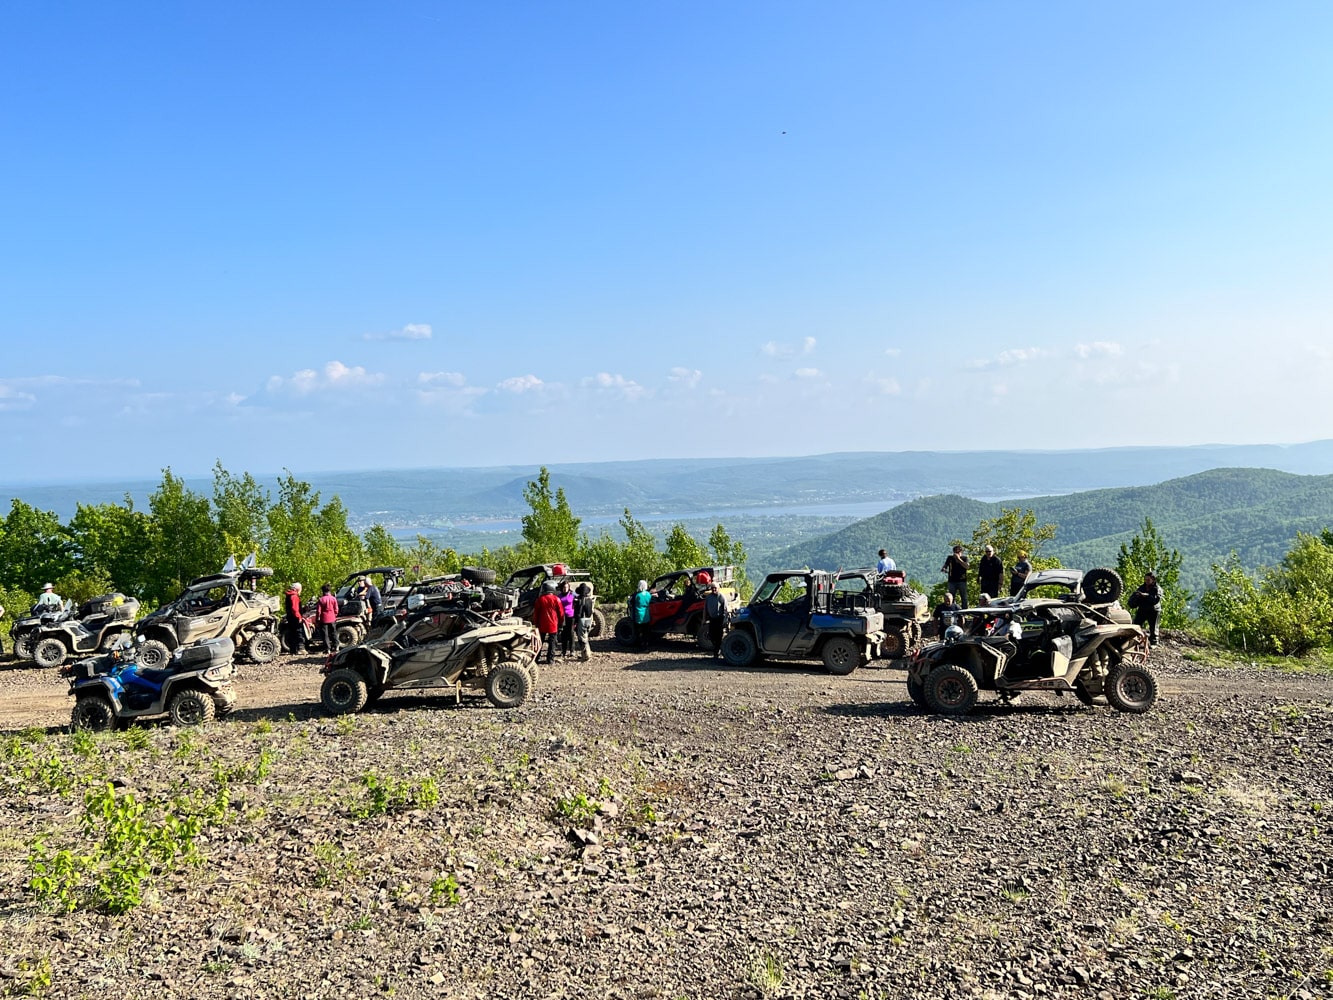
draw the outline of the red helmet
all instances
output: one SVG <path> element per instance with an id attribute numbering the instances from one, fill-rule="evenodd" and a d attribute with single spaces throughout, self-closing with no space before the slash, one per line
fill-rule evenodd
<path id="1" fill-rule="evenodd" d="M 699 585 L 707 585 L 711 583 L 711 575 L 705 570 L 701 570 L 696 575 L 696 583 Z"/>
<path id="2" fill-rule="evenodd" d="M 553 576 L 562 576 L 566 575 L 567 568 L 565 564 L 557 563 L 552 565 L 551 574 Z"/>

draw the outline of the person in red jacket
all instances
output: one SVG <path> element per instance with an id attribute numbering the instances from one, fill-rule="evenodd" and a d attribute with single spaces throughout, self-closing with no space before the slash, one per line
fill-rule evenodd
<path id="1" fill-rule="evenodd" d="M 323 584 L 321 597 L 317 600 L 316 615 L 317 625 L 326 649 L 329 654 L 336 653 L 339 647 L 336 632 L 336 623 L 339 611 L 338 599 L 333 594 L 331 585 Z"/>
<path id="2" fill-rule="evenodd" d="M 301 652 L 305 639 L 305 628 L 301 607 L 301 598 L 302 584 L 294 581 L 283 595 L 284 617 L 282 623 L 281 639 L 285 653 L 294 654 Z"/>
<path id="3" fill-rule="evenodd" d="M 554 660 L 555 646 L 563 615 L 563 610 L 560 598 L 556 595 L 554 583 L 547 581 L 542 588 L 542 592 L 533 605 L 532 622 L 541 635 L 546 648 L 546 664 L 552 664 Z"/>

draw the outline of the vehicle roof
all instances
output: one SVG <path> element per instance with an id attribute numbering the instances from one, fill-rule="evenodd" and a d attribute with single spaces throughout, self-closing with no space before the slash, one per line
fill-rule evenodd
<path id="1" fill-rule="evenodd" d="M 375 567 L 359 570 L 351 573 L 344 579 L 349 580 L 355 577 L 372 574 L 389 575 L 403 575 L 406 570 L 402 567 L 394 567 L 384 566 L 382 567 Z"/>
<path id="2" fill-rule="evenodd" d="M 1034 571 L 1024 580 L 1024 585 L 1029 587 L 1046 583 L 1060 582 L 1081 583 L 1084 573 L 1077 569 L 1054 568 Z"/>

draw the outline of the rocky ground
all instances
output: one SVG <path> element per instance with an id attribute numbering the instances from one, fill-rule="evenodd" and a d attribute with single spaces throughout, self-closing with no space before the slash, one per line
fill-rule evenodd
<path id="1" fill-rule="evenodd" d="M 392 695 L 364 715 L 334 720 L 316 710 L 318 660 L 305 657 L 243 672 L 238 716 L 194 731 L 147 725 L 98 739 L 63 733 L 70 701 L 52 674 L 0 663 L 0 956 L 0 992 L 65 997 L 722 997 L 1312 997 L 1333 995 L 1332 680 L 1209 666 L 1206 652 L 1161 650 L 1162 698 L 1153 713 L 1137 718 L 1047 697 L 984 707 L 965 719 L 931 718 L 910 706 L 899 670 L 865 669 L 839 679 L 810 664 L 737 671 L 697 657 L 682 644 L 637 657 L 602 646 L 593 662 L 547 668 L 534 698 L 517 711 Z M 45 900 L 28 887 L 43 854 Z M 86 906 L 135 902 L 118 916 Z"/>

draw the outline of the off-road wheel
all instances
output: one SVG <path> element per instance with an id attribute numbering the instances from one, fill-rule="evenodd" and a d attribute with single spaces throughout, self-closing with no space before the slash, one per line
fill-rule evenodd
<path id="1" fill-rule="evenodd" d="M 496 570 L 469 566 L 463 566 L 460 571 L 460 575 L 465 582 L 478 585 L 487 585 L 494 584 L 496 579 Z"/>
<path id="2" fill-rule="evenodd" d="M 827 671 L 831 674 L 842 676 L 849 674 L 855 670 L 860 661 L 860 649 L 853 639 L 841 636 L 835 636 L 825 641 L 822 651 L 822 661 Z"/>
<path id="3" fill-rule="evenodd" d="M 953 664 L 946 664 L 933 671 L 924 682 L 924 693 L 928 706 L 935 712 L 942 714 L 960 715 L 968 713 L 976 704 L 978 697 L 978 686 L 972 674 L 963 667 Z"/>
<path id="4" fill-rule="evenodd" d="M 913 703 L 922 708 L 929 708 L 925 697 L 924 684 L 916 680 L 909 674 L 906 681 L 907 692 L 909 697 Z"/>
<path id="5" fill-rule="evenodd" d="M 321 703 L 325 710 L 333 715 L 353 714 L 362 710 L 368 702 L 369 694 L 365 679 L 354 670 L 344 668 L 332 671 L 325 679 L 321 687 Z"/>
<path id="6" fill-rule="evenodd" d="M 62 641 L 53 637 L 40 640 L 33 649 L 33 659 L 36 664 L 41 667 L 53 668 L 58 667 L 65 661 L 67 654 L 66 647 Z"/>
<path id="7" fill-rule="evenodd" d="M 709 623 L 707 618 L 701 619 L 695 632 L 696 643 L 699 649 L 704 652 L 712 653 L 714 650 L 709 628 Z"/>
<path id="8" fill-rule="evenodd" d="M 160 669 L 166 666 L 172 653 L 164 643 L 159 640 L 148 640 L 139 645 L 136 655 L 136 661 L 139 665 L 149 669 Z"/>
<path id="9" fill-rule="evenodd" d="M 1108 703 L 1118 711 L 1137 714 L 1145 713 L 1154 705 L 1159 690 L 1154 674 L 1144 666 L 1122 661 L 1112 668 L 1105 679 L 1104 688 Z"/>
<path id="10" fill-rule="evenodd" d="M 121 638 L 124 633 L 119 631 L 113 631 L 104 636 L 99 647 L 99 652 L 106 653 L 112 651 Z"/>
<path id="11" fill-rule="evenodd" d="M 535 659 L 524 668 L 529 675 L 534 689 L 540 678 L 540 670 L 537 662 Z"/>
<path id="12" fill-rule="evenodd" d="M 111 701 L 102 694 L 82 694 L 77 696 L 71 715 L 71 724 L 74 729 L 95 732 L 106 732 L 112 730 L 116 723 L 115 711 Z"/>
<path id="13" fill-rule="evenodd" d="M 281 647 L 277 635 L 271 632 L 265 631 L 257 633 L 251 637 L 246 646 L 247 655 L 257 664 L 265 664 L 275 659 L 281 653 Z"/>
<path id="14" fill-rule="evenodd" d="M 340 647 L 351 646 L 360 644 L 363 640 L 363 631 L 359 626 L 351 624 L 344 624 L 336 626 L 336 635 L 337 641 Z"/>
<path id="15" fill-rule="evenodd" d="M 596 638 L 606 633 L 607 624 L 604 612 L 599 608 L 594 607 L 591 624 L 588 633 L 590 638 Z"/>
<path id="16" fill-rule="evenodd" d="M 899 659 L 907 655 L 910 645 L 910 629 L 886 631 L 885 638 L 881 646 L 881 657 L 888 659 Z"/>
<path id="17" fill-rule="evenodd" d="M 723 636 L 721 652 L 723 658 L 730 666 L 741 667 L 747 667 L 757 662 L 759 658 L 759 653 L 755 640 L 749 632 L 741 630 L 731 630 Z"/>
<path id="18" fill-rule="evenodd" d="M 1095 605 L 1110 604 L 1120 599 L 1124 588 L 1122 579 L 1116 570 L 1108 568 L 1093 568 L 1084 574 L 1081 584 L 1082 593 L 1086 603 Z"/>
<path id="19" fill-rule="evenodd" d="M 617 642 L 623 645 L 630 646 L 635 644 L 635 635 L 634 624 L 628 616 L 624 616 L 617 620 L 614 630 L 614 637 Z"/>
<path id="20" fill-rule="evenodd" d="M 34 633 L 30 632 L 26 632 L 15 638 L 13 650 L 14 656 L 20 659 L 27 660 L 33 659 L 33 651 L 36 637 Z"/>
<path id="21" fill-rule="evenodd" d="M 170 717 L 174 725 L 184 727 L 206 724 L 214 719 L 216 707 L 211 693 L 195 688 L 188 688 L 172 694 L 167 706 Z"/>
<path id="22" fill-rule="evenodd" d="M 503 709 L 515 708 L 523 704 L 530 692 L 531 680 L 526 670 L 512 663 L 506 663 L 495 668 L 487 674 L 485 684 L 485 695 L 493 706 Z"/>

